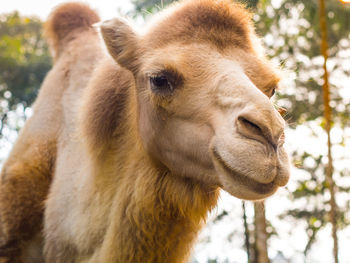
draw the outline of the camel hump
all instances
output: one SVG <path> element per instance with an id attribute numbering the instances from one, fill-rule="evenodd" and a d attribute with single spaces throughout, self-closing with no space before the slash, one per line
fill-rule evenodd
<path id="1" fill-rule="evenodd" d="M 48 40 L 50 46 L 51 52 L 53 52 L 54 57 L 58 57 L 60 53 L 68 42 L 75 38 L 76 33 L 91 29 L 93 24 L 100 21 L 98 14 L 87 5 L 83 3 L 75 2 L 65 3 L 58 6 L 53 10 L 45 24 L 44 30 L 44 34 Z"/>

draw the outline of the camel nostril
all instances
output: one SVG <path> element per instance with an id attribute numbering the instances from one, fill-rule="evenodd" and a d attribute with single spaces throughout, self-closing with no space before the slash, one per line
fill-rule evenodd
<path id="1" fill-rule="evenodd" d="M 238 124 L 238 130 L 242 135 L 251 139 L 257 140 L 265 144 L 267 143 L 273 146 L 273 148 L 277 148 L 277 145 L 273 141 L 271 138 L 270 132 L 268 128 L 263 125 L 259 124 L 257 124 L 257 121 L 252 121 L 250 117 L 249 120 L 247 117 L 243 116 L 239 116 L 237 120 Z"/>
<path id="2" fill-rule="evenodd" d="M 246 128 L 249 130 L 253 131 L 257 133 L 263 134 L 262 130 L 258 125 L 251 121 L 250 121 L 247 119 L 243 117 L 238 117 L 238 121 L 242 123 L 245 127 Z"/>

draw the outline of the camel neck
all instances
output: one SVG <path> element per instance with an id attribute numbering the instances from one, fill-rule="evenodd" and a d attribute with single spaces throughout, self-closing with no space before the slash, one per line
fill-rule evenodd
<path id="1" fill-rule="evenodd" d="M 194 242 L 210 210 L 216 205 L 219 192 L 219 189 L 206 189 L 198 183 L 188 178 L 177 177 L 167 172 L 161 172 L 154 167 L 149 166 L 149 160 L 144 158 L 136 159 L 130 164 L 133 168 L 130 173 L 124 175 L 118 186 L 120 193 L 116 194 L 112 209 L 111 224 L 107 231 L 105 241 L 102 248 L 106 257 L 100 262 L 187 262 Z"/>

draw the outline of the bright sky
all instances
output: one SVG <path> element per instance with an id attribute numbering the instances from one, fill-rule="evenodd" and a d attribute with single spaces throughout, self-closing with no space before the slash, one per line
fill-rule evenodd
<path id="1" fill-rule="evenodd" d="M 22 14 L 27 15 L 34 15 L 38 16 L 42 19 L 45 20 L 53 8 L 59 4 L 68 1 L 62 0 L 26 0 L 7 0 L 9 1 L 2 0 L 0 6 L 0 13 L 7 13 L 12 11 L 17 10 Z M 121 13 L 125 13 L 133 8 L 130 0 L 119 0 L 115 1 L 103 0 L 85 0 L 84 2 L 89 4 L 93 8 L 97 10 L 103 20 L 112 18 L 117 16 Z"/>

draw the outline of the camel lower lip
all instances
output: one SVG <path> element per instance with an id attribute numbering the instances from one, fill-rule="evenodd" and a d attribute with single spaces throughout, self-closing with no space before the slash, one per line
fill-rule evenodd
<path id="1" fill-rule="evenodd" d="M 238 183 L 248 188 L 254 192 L 260 194 L 267 194 L 272 192 L 275 188 L 275 180 L 271 182 L 266 184 L 257 182 L 257 181 L 234 170 L 226 164 L 219 154 L 218 153 L 214 147 L 214 150 L 212 151 L 215 158 L 220 164 L 227 174 L 231 175 L 235 180 Z"/>

